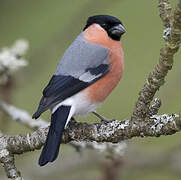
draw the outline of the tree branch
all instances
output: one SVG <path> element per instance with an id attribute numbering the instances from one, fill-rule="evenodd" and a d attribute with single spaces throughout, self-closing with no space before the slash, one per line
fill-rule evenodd
<path id="1" fill-rule="evenodd" d="M 7 81 L 12 75 L 14 73 L 21 68 L 28 65 L 28 62 L 21 57 L 27 52 L 28 48 L 29 45 L 27 41 L 22 39 L 15 42 L 11 48 L 8 48 L 6 47 L 1 50 L 0 51 L 0 83 L 1 85 L 7 82 Z"/>
<path id="2" fill-rule="evenodd" d="M 166 42 L 165 47 L 160 50 L 160 56 L 159 61 L 154 70 L 150 73 L 144 86 L 139 93 L 139 97 L 134 109 L 133 114 L 131 119 L 134 121 L 141 121 L 145 119 L 148 114 L 149 109 L 151 101 L 152 101 L 155 94 L 164 83 L 165 82 L 165 78 L 168 72 L 172 68 L 173 64 L 173 58 L 174 54 L 178 51 L 181 40 L 181 4 L 179 1 L 178 5 L 174 11 L 173 17 L 171 19 L 170 10 L 171 12 L 170 5 L 168 1 L 169 0 L 159 0 L 160 15 L 165 27 L 171 27 L 165 31 L 168 33 L 164 33 L 164 38 Z"/>
<path id="3" fill-rule="evenodd" d="M 0 164 L 1 162 L 3 166 L 5 171 L 8 178 L 10 178 L 14 180 L 23 180 L 23 179 L 20 173 L 15 166 L 14 158 L 14 154 L 12 153 L 8 150 L 7 149 L 7 142 L 8 136 L 3 136 L 2 132 L 1 134 L 0 141 Z"/>
<path id="4" fill-rule="evenodd" d="M 165 28 L 169 28 L 171 25 L 171 15 L 172 17 L 171 13 L 172 9 L 169 1 L 167 0 L 158 0 L 159 4 L 158 5 L 160 13 L 160 17 L 162 20 L 163 24 Z"/>
<path id="5" fill-rule="evenodd" d="M 34 120 L 33 120 L 28 112 L 24 110 L 20 109 L 17 108 L 2 101 L 0 101 L 0 108 L 3 112 L 11 117 L 11 119 L 16 121 L 29 128 L 33 130 L 37 130 L 39 128 L 48 127 L 49 125 L 50 124 L 42 119 Z M 118 155 L 119 154 L 123 154 L 125 149 L 126 143 L 127 142 L 122 142 L 115 144 L 107 142 L 107 143 L 88 142 L 83 141 L 79 142 L 75 141 L 72 141 L 68 143 L 77 150 L 76 151 L 80 152 L 81 150 L 86 148 L 98 150 L 102 152 L 104 152 L 110 156 Z"/>
<path id="6" fill-rule="evenodd" d="M 106 142 L 117 143 L 123 140 L 130 139 L 134 137 L 146 137 L 148 136 L 157 137 L 161 135 L 169 135 L 174 133 L 180 131 L 181 127 L 181 119 L 179 115 L 168 115 L 164 114 L 159 116 L 155 115 L 143 122 L 133 123 L 129 120 L 120 121 L 116 120 L 109 122 L 93 123 L 95 124 L 79 123 L 72 120 L 69 124 L 63 135 L 62 139 L 63 143 L 67 143 L 73 141 L 87 141 Z M 4 145 L 2 149 L 6 149 L 10 152 L 14 154 L 20 154 L 28 151 L 32 151 L 41 148 L 45 141 L 48 131 L 48 127 L 43 127 L 45 128 L 40 128 L 33 132 L 25 135 L 9 136 L 5 136 L 5 135 L 0 138 L 0 142 L 3 142 Z M 36 121 L 28 119 L 30 118 L 28 113 L 11 106 L 8 107 L 8 105 L 2 102 L 0 104 L 1 109 L 3 107 L 7 114 L 8 113 L 12 116 L 14 120 L 18 120 L 22 122 L 26 125 L 30 126 L 33 124 L 28 121 L 34 121 L 35 123 L 32 127 L 37 128 L 37 126 L 41 126 L 39 122 L 36 124 Z M 41 124 L 49 124 L 41 120 L 40 120 Z M 88 144 L 86 146 L 93 147 L 95 146 Z M 79 146 L 84 146 L 84 145 L 79 144 Z"/>
<path id="7" fill-rule="evenodd" d="M 0 101 L 0 108 L 1 110 L 12 118 L 12 120 L 17 121 L 29 128 L 33 129 L 34 130 L 38 129 L 39 128 L 46 127 L 50 124 L 49 123 L 39 118 L 39 119 L 35 121 L 36 120 L 33 120 L 29 113 L 27 111 L 20 109 L 19 109 L 2 101 Z"/>
<path id="8" fill-rule="evenodd" d="M 122 121 L 114 120 L 110 122 L 106 123 L 107 122 L 93 123 L 95 124 L 80 123 L 73 120 L 69 123 L 68 127 L 64 131 L 62 139 L 62 143 L 67 143 L 71 141 L 86 141 L 107 142 L 118 143 L 118 142 L 136 137 L 158 137 L 161 135 L 170 135 L 175 133 L 181 130 L 181 119 L 180 115 L 169 115 L 166 114 L 162 115 L 155 115 L 143 122 L 133 123 L 129 120 Z M 41 148 L 45 141 L 48 131 L 48 127 L 46 128 L 41 128 L 31 133 L 25 135 L 9 136 L 5 136 L 1 137 L 0 141 L 2 141 L 7 145 L 4 147 L 14 154 L 21 154 L 28 151 L 32 151 Z"/>

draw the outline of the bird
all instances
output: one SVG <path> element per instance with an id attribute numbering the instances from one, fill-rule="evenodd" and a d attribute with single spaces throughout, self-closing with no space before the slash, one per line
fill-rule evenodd
<path id="1" fill-rule="evenodd" d="M 96 108 L 103 103 L 103 102 L 117 85 L 119 82 L 122 76 L 124 68 L 124 55 L 121 42 L 121 37 L 125 32 L 125 28 L 120 20 L 114 16 L 106 15 L 96 15 L 88 17 L 85 27 L 65 52 L 61 58 L 55 72 L 51 78 L 48 84 L 44 89 L 42 94 L 43 94 L 36 112 L 33 114 L 32 118 L 35 119 L 39 118 L 42 113 L 49 109 L 51 112 L 51 121 L 49 131 L 42 151 L 39 160 L 39 165 L 43 166 L 50 162 L 54 162 L 58 155 L 64 129 L 66 128 L 69 121 L 76 116 L 85 116 L 92 112 L 99 117 L 103 117 L 96 113 Z"/>

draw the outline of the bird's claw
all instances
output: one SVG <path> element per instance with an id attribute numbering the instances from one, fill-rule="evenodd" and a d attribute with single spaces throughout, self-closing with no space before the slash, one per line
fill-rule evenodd
<path id="1" fill-rule="evenodd" d="M 96 112 L 94 111 L 95 112 L 91 112 L 98 117 L 101 121 L 101 122 L 105 122 L 108 123 L 114 120 L 115 119 L 107 119 L 102 116 Z"/>
<path id="2" fill-rule="evenodd" d="M 103 118 L 105 119 L 101 119 L 101 122 L 104 122 L 109 123 L 115 120 L 116 119 L 107 119 Z"/>

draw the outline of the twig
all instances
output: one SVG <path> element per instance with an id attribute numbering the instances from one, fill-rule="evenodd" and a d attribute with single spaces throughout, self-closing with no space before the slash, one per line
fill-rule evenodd
<path id="1" fill-rule="evenodd" d="M 28 62 L 21 57 L 26 53 L 29 45 L 27 41 L 25 40 L 17 40 L 14 45 L 10 48 L 3 48 L 0 52 L 0 84 L 4 84 L 9 78 L 12 74 L 21 68 L 28 65 Z"/>
<path id="2" fill-rule="evenodd" d="M 23 180 L 23 179 L 20 173 L 15 166 L 14 159 L 14 154 L 13 154 L 9 151 L 6 149 L 7 145 L 5 139 L 9 138 L 7 137 L 9 136 L 3 136 L 2 132 L 1 134 L 0 141 L 0 162 L 3 166 L 6 173 L 7 177 L 12 179 L 15 180 Z"/>
<path id="3" fill-rule="evenodd" d="M 159 109 L 161 106 L 161 100 L 159 98 L 155 98 L 152 105 L 149 107 L 148 116 L 147 115 L 148 118 L 152 116 L 157 114 L 159 110 Z"/>
<path id="4" fill-rule="evenodd" d="M 106 142 L 100 143 L 94 141 L 94 142 L 81 141 L 77 142 L 78 141 L 73 141 L 68 144 L 70 144 L 75 147 L 75 148 L 79 153 L 81 149 L 86 149 L 84 148 L 90 149 L 97 150 L 102 153 L 105 153 L 106 157 L 112 158 L 111 159 L 116 157 L 119 158 L 117 157 L 122 157 L 124 154 L 126 150 L 127 146 L 127 142 L 125 141 L 124 141 L 117 143 Z"/>
<path id="5" fill-rule="evenodd" d="M 180 2 L 174 11 L 173 19 L 170 15 L 170 10 L 169 5 L 167 0 L 159 0 L 159 3 L 166 4 L 163 6 L 158 6 L 160 7 L 161 17 L 165 26 L 166 26 L 170 25 L 170 29 L 166 34 L 165 41 L 166 39 L 165 47 L 160 50 L 160 56 L 159 61 L 155 68 L 154 69 L 149 75 L 147 79 L 147 81 L 142 89 L 139 93 L 139 97 L 134 109 L 133 114 L 131 119 L 134 121 L 141 121 L 145 119 L 148 114 L 149 109 L 151 101 L 152 101 L 155 94 L 164 83 L 165 82 L 165 78 L 168 72 L 172 68 L 173 64 L 173 58 L 174 54 L 178 51 L 181 40 L 181 4 Z M 167 14 L 165 19 L 164 17 L 163 19 L 163 14 Z M 167 17 L 172 18 L 169 22 Z M 171 24 L 169 23 L 172 22 Z"/>
<path id="6" fill-rule="evenodd" d="M 4 111 L 4 113 L 8 114 L 12 119 L 13 120 L 18 121 L 22 124 L 29 128 L 36 130 L 38 128 L 46 127 L 50 124 L 49 123 L 41 119 L 36 120 L 36 121 L 32 119 L 30 115 L 27 111 L 20 109 L 17 108 L 2 101 L 0 101 L 0 109 Z"/>
<path id="7" fill-rule="evenodd" d="M 167 0 L 158 0 L 159 4 L 158 5 L 160 13 L 160 17 L 162 20 L 163 24 L 165 28 L 169 28 L 171 25 L 171 21 L 170 23 L 171 19 L 171 13 L 172 9 L 169 1 Z"/>

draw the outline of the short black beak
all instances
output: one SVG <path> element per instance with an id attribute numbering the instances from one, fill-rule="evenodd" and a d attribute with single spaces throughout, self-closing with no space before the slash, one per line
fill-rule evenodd
<path id="1" fill-rule="evenodd" d="M 110 29 L 111 34 L 115 35 L 120 36 L 124 34 L 126 32 L 124 27 L 122 26 L 124 25 L 119 24 L 117 25 L 116 25 Z"/>

